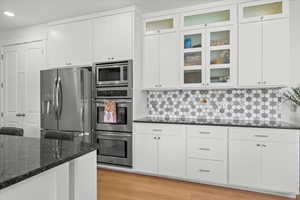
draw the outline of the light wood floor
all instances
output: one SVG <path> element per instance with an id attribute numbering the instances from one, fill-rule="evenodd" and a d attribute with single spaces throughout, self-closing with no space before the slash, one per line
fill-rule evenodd
<path id="1" fill-rule="evenodd" d="M 184 182 L 159 178 L 145 176 L 113 171 L 100 169 L 102 170 L 98 170 L 98 200 L 290 200 L 292 199 L 280 197 L 255 193 L 212 186 Z M 299 196 L 297 199 L 300 200 Z"/>

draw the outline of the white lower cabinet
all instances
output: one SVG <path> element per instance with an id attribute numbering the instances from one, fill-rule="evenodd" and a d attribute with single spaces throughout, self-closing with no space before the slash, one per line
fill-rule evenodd
<path id="1" fill-rule="evenodd" d="M 229 132 L 229 183 L 233 185 L 249 187 L 273 191 L 298 194 L 299 190 L 299 131 L 289 130 L 273 129 L 239 128 L 232 128 Z"/>
<path id="2" fill-rule="evenodd" d="M 201 181 L 206 181 L 216 183 L 227 184 L 227 138 L 228 128 L 221 127 L 203 126 L 187 126 L 186 130 L 187 134 L 187 177 L 194 180 Z"/>
<path id="3" fill-rule="evenodd" d="M 188 178 L 200 181 L 206 181 L 215 183 L 219 183 L 226 184 L 227 180 L 227 174 L 226 169 L 227 169 L 226 165 L 226 161 L 203 160 L 201 160 L 203 159 L 188 159 L 187 164 L 187 176 Z"/>
<path id="4" fill-rule="evenodd" d="M 178 125 L 149 124 L 137 123 L 139 124 L 135 124 L 134 139 L 134 169 L 138 171 L 148 173 L 162 175 L 166 176 L 181 177 L 185 177 L 185 171 L 186 173 L 185 165 L 186 167 L 185 160 L 186 150 L 184 126 Z"/>
<path id="5" fill-rule="evenodd" d="M 282 193 L 295 195 L 299 193 L 299 130 L 274 129 L 262 128 L 245 128 L 229 127 L 209 126 L 164 124 L 152 123 L 134 123 L 134 170 L 142 173 L 172 177 L 187 180 L 198 182 L 206 182 L 244 188 L 250 188 L 254 190 Z"/>
<path id="6" fill-rule="evenodd" d="M 150 134 L 138 133 L 134 133 L 134 168 L 139 171 L 149 173 L 157 173 L 157 140 L 155 140 L 154 135 Z"/>

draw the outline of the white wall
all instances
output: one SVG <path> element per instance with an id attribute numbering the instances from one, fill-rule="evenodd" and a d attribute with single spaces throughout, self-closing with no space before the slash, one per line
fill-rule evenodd
<path id="1" fill-rule="evenodd" d="M 292 80 L 292 84 L 296 85 L 300 85 L 300 11 L 300 1 L 298 0 L 291 0 L 290 9 L 291 15 L 291 60 L 292 70 L 291 69 L 292 76 L 291 74 Z"/>
<path id="2" fill-rule="evenodd" d="M 46 39 L 47 26 L 46 24 L 42 24 L 40 25 L 32 26 L 24 28 L 6 31 L 4 32 L 0 32 L 0 45 L 2 45 L 27 42 L 32 41 L 44 39 Z"/>

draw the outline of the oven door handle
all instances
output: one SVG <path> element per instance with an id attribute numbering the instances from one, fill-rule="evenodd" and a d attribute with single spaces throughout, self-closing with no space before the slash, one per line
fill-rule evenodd
<path id="1" fill-rule="evenodd" d="M 124 103 L 117 103 L 117 106 L 115 107 L 122 107 L 120 108 L 129 107 L 129 105 Z M 103 104 L 96 103 L 96 106 L 99 107 L 104 107 L 107 105 Z"/>
<path id="2" fill-rule="evenodd" d="M 97 138 L 99 138 L 99 139 L 103 138 L 107 139 L 106 136 L 112 136 L 115 138 L 109 138 L 112 139 L 120 138 L 127 137 L 132 137 L 132 134 L 125 134 L 123 133 L 118 135 L 114 134 L 104 133 L 106 134 L 99 134 Z"/>

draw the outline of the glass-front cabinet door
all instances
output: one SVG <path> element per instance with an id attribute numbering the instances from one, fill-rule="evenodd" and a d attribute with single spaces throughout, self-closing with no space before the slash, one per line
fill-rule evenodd
<path id="1" fill-rule="evenodd" d="M 201 28 L 205 27 L 220 26 L 229 25 L 234 23 L 236 9 L 232 7 L 223 7 L 221 8 L 207 9 L 195 11 L 183 14 L 182 17 L 182 28 L 187 29 Z"/>
<path id="2" fill-rule="evenodd" d="M 260 1 L 256 1 L 245 3 L 241 3 L 240 6 L 240 14 L 239 19 L 240 17 L 240 22 L 261 21 L 275 18 L 279 18 L 286 17 L 287 15 L 287 0 L 262 0 Z"/>
<path id="3" fill-rule="evenodd" d="M 157 18 L 153 19 L 145 20 L 144 25 L 144 31 L 145 35 L 162 33 L 167 32 L 172 32 L 175 30 L 176 26 L 176 16 L 168 16 L 166 17 Z"/>
<path id="4" fill-rule="evenodd" d="M 204 29 L 200 30 L 183 32 L 182 37 L 182 41 L 183 51 L 182 56 L 183 78 L 183 82 L 184 86 L 212 87 L 213 86 L 229 86 L 233 84 L 235 71 L 234 65 L 235 55 L 235 48 L 233 48 L 235 41 L 234 34 L 235 32 L 233 26 L 228 26 L 228 27 Z"/>
<path id="5" fill-rule="evenodd" d="M 204 81 L 204 59 L 205 55 L 204 50 L 204 31 L 200 31 L 196 30 L 198 31 L 192 31 L 183 33 L 182 37 L 183 55 L 183 64 L 182 62 L 183 70 L 183 76 L 184 84 L 202 84 Z"/>
<path id="6" fill-rule="evenodd" d="M 234 45 L 233 29 L 229 27 L 230 28 L 221 28 L 209 29 L 207 30 L 208 44 L 207 61 L 208 59 L 207 68 L 207 84 L 212 85 L 228 85 L 232 84 L 233 74 L 234 57 L 233 50 L 234 52 L 233 43 Z"/>

